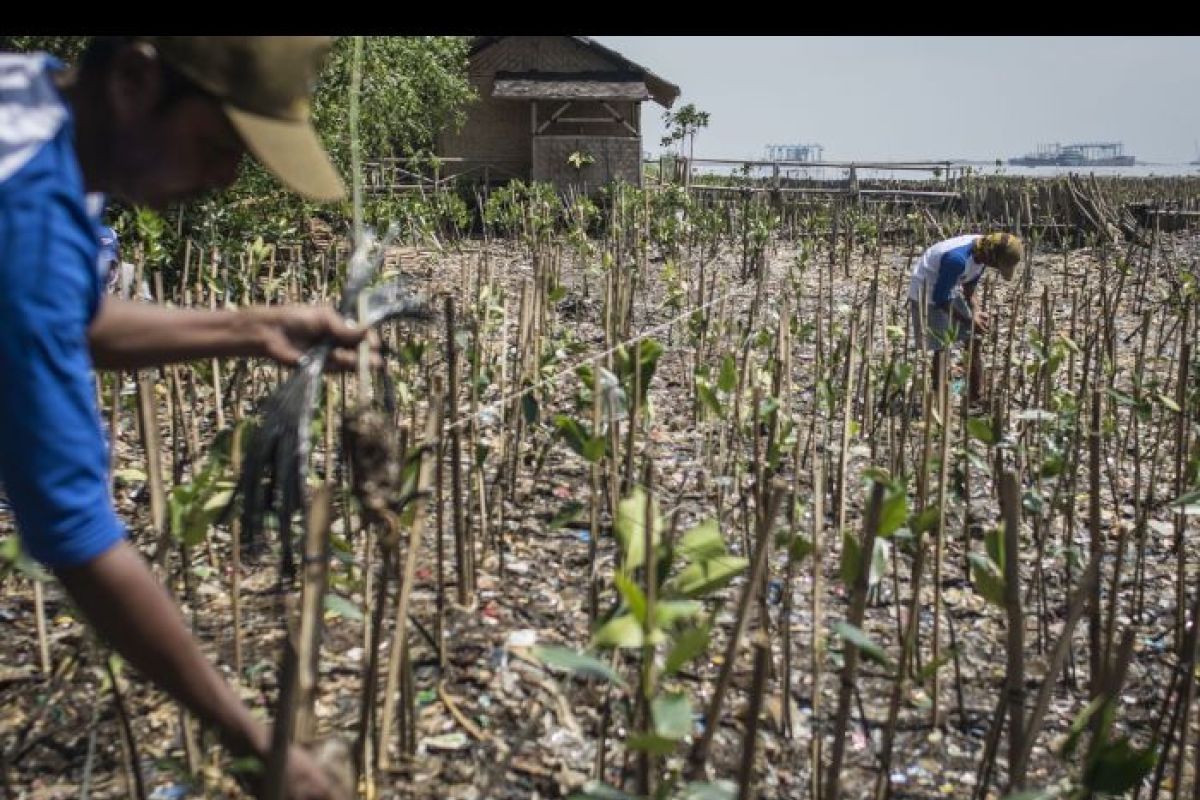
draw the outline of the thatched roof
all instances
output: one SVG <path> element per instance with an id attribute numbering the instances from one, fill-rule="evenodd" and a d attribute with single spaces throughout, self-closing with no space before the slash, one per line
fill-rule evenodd
<path id="1" fill-rule="evenodd" d="M 567 37 L 604 58 L 621 72 L 640 78 L 649 97 L 668 109 L 680 95 L 680 88 L 644 67 L 626 58 L 619 53 L 596 42 L 589 37 L 573 36 Z M 506 37 L 497 36 L 480 36 L 472 39 L 469 56 L 474 56 Z M 562 81 L 579 83 L 577 79 L 570 77 L 581 73 L 537 73 L 540 78 L 549 82 Z M 601 98 L 596 94 L 566 96 L 562 99 L 586 98 L 599 99 L 639 99 L 623 95 Z M 520 95 L 520 97 L 550 99 L 549 95 Z M 605 77 L 603 81 L 625 83 L 624 79 Z M 605 73 L 587 73 L 601 75 Z M 582 92 L 586 87 L 579 87 Z M 527 76 L 533 73 L 522 73 Z M 622 91 L 632 91 L 627 88 Z"/>
<path id="2" fill-rule="evenodd" d="M 492 96 L 501 99 L 590 100 L 608 100 L 645 101 L 651 97 L 645 82 L 641 77 L 630 73 L 607 72 L 547 73 L 537 72 L 496 72 Z"/>

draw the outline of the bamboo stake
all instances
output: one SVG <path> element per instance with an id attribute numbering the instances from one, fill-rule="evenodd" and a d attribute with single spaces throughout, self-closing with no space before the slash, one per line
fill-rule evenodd
<path id="1" fill-rule="evenodd" d="M 780 481 L 774 481 L 772 485 L 768 511 L 759 527 L 750 575 L 743 592 L 739 597 L 734 626 L 726 647 L 725 656 L 706 714 L 704 732 L 694 745 L 689 756 L 686 773 L 694 779 L 699 777 L 704 771 L 713 737 L 718 727 L 722 705 L 730 684 L 741 641 L 747 627 L 749 613 L 766 572 L 768 547 L 767 542 L 772 530 L 773 523 L 786 492 L 786 486 Z"/>
<path id="2" fill-rule="evenodd" d="M 650 706 L 655 684 L 655 645 L 652 640 L 657 610 L 657 547 L 653 536 L 659 520 L 655 519 L 653 502 L 654 480 L 653 461 L 646 459 L 643 474 L 643 486 L 645 497 L 643 528 L 645 617 L 643 623 L 643 635 L 644 641 L 640 677 L 640 691 L 641 727 L 649 729 Z M 637 783 L 639 794 L 649 797 L 654 790 L 657 760 L 647 749 L 639 752 Z"/>
<path id="3" fill-rule="evenodd" d="M 296 740 L 303 743 L 312 742 L 316 733 L 316 721 L 314 707 L 317 683 L 329 554 L 332 489 L 327 483 L 315 489 L 310 509 L 305 545 L 304 580 L 301 592 L 297 655 L 295 724 Z"/>
<path id="4" fill-rule="evenodd" d="M 1189 368 L 1191 356 L 1191 342 L 1186 340 L 1187 316 L 1185 312 L 1182 330 L 1175 401 L 1181 410 L 1176 416 L 1175 445 L 1175 486 L 1176 496 L 1181 495 L 1186 488 L 1188 433 L 1187 393 Z M 1174 548 L 1176 555 L 1176 616 L 1175 639 L 1179 644 L 1183 642 L 1183 610 L 1186 606 L 1186 584 L 1187 550 L 1185 544 L 1187 517 L 1177 512 L 1175 516 L 1175 535 Z"/>
<path id="5" fill-rule="evenodd" d="M 221 363 L 219 358 L 211 358 L 212 381 L 215 409 L 215 416 L 217 431 L 225 428 L 225 419 L 221 375 Z M 214 247 L 212 254 L 212 279 L 216 284 L 219 261 L 219 251 Z M 210 310 L 215 310 L 217 306 L 215 291 L 209 293 L 209 304 Z M 156 277 L 162 273 L 156 273 Z"/>
<path id="6" fill-rule="evenodd" d="M 170 547 L 170 538 L 166 523 L 166 494 L 163 484 L 159 428 L 155 414 L 155 404 L 152 380 L 149 371 L 143 370 L 138 372 L 137 383 L 138 422 L 145 454 L 150 497 L 152 532 L 157 536 L 157 549 L 153 560 L 161 569 L 165 564 L 165 560 Z"/>
<path id="7" fill-rule="evenodd" d="M 936 728 L 944 725 L 944 714 L 940 702 L 940 679 L 938 666 L 941 655 L 941 619 L 943 614 L 947 613 L 944 607 L 942 591 L 942 573 L 947 492 L 949 479 L 949 444 L 952 432 L 946 362 L 943 358 L 943 368 L 938 371 L 937 381 L 938 405 L 941 410 L 940 454 L 937 503 L 938 507 L 938 518 L 935 531 L 933 580 L 934 606 L 932 652 L 933 673 L 931 677 L 931 722 Z M 869 554 L 863 557 L 870 558 Z"/>
<path id="8" fill-rule="evenodd" d="M 439 424 L 437 441 L 432 445 L 435 449 L 436 461 L 434 483 L 435 487 L 434 494 L 436 579 L 436 627 L 435 636 L 437 641 L 439 668 L 444 669 L 446 665 L 445 624 L 446 595 L 445 572 L 445 502 L 444 494 L 445 452 L 444 420 Z M 497 505 L 502 507 L 504 499 L 498 498 Z M 499 455 L 501 463 L 505 462 L 502 451 Z M 498 528 L 497 536 L 502 536 L 502 531 Z"/>
<path id="9" fill-rule="evenodd" d="M 783 594 L 779 628 L 782 635 L 782 671 L 780 691 L 782 723 L 784 738 L 792 739 L 795 734 L 791 710 L 792 702 L 792 618 L 795 575 L 797 566 L 790 543 L 782 589 Z M 797 435 L 793 451 L 793 474 L 790 506 L 788 510 L 789 542 L 794 542 L 798 534 L 799 477 L 800 473 L 801 451 L 800 437 Z"/>
<path id="10" fill-rule="evenodd" d="M 1008 699 L 1009 743 L 1009 759 L 1010 769 L 1008 791 L 1020 790 L 1025 784 L 1024 772 L 1012 770 L 1011 765 L 1021 765 L 1020 755 L 1024 749 L 1025 724 L 1024 719 L 1025 686 L 1024 651 L 1024 619 L 1019 588 L 1019 533 L 1021 520 L 1020 489 L 1016 474 L 1010 470 L 1003 470 L 998 484 L 1004 528 L 1004 598 L 1007 615 L 1007 671 L 1006 692 Z"/>
<path id="11" fill-rule="evenodd" d="M 284 640 L 279 696 L 271 750 L 267 761 L 263 797 L 267 800 L 283 800 L 286 786 L 285 778 L 289 749 L 294 742 L 305 740 L 315 734 L 315 720 L 312 705 L 315 699 L 331 518 L 331 487 L 327 484 L 319 487 L 313 496 L 305 542 L 305 580 L 302 588 L 300 618 L 294 627 L 289 619 Z"/>
<path id="12" fill-rule="evenodd" d="M 754 662 L 752 684 L 745 725 L 741 763 L 739 771 L 739 787 L 738 800 L 753 800 L 757 795 L 754 784 L 754 770 L 759 722 L 766 685 L 768 667 L 770 660 L 770 647 L 764 631 L 760 630 L 753 643 L 754 655 Z"/>
<path id="13" fill-rule="evenodd" d="M 36 578 L 32 579 L 34 594 L 35 618 L 40 670 L 44 676 L 50 676 L 52 672 L 44 602 L 44 593 L 42 581 Z"/>
<path id="14" fill-rule="evenodd" d="M 850 427 L 852 419 L 853 398 L 849 378 L 853 373 L 856 351 L 855 345 L 856 335 L 856 320 L 851 320 L 847 340 L 847 353 L 843 384 L 843 416 L 836 492 L 837 502 L 837 529 L 840 535 L 844 532 L 846 524 L 846 492 L 850 434 Z"/>
<path id="15" fill-rule="evenodd" d="M 847 642 L 844 650 L 843 665 L 834 730 L 833 748 L 825 782 L 825 800 L 838 800 L 841 796 L 841 777 L 847 727 L 858 664 L 858 649 Z M 850 596 L 850 605 L 847 622 L 857 628 L 861 627 L 865 609 L 869 575 L 869 567 L 879 523 L 885 486 L 876 480 L 873 485 L 867 508 L 861 552 L 862 558 Z"/>
<path id="16" fill-rule="evenodd" d="M 823 740 L 821 732 L 821 676 L 824 653 L 823 620 L 823 531 L 825 523 L 824 516 L 824 459 L 817 437 L 813 436 L 813 510 L 811 563 L 812 567 L 812 619 L 810 631 L 811 673 L 812 742 L 811 746 L 812 772 L 812 798 L 821 798 L 823 753 Z"/>
<path id="17" fill-rule="evenodd" d="M 450 432 L 450 455 L 452 502 L 452 520 L 455 539 L 456 565 L 458 571 L 457 596 L 460 605 L 469 607 L 474 593 L 473 558 L 473 546 L 464 516 L 461 435 L 459 428 L 453 425 Z M 455 304 L 452 296 L 448 296 L 445 301 L 446 335 L 446 353 L 448 378 L 448 417 L 452 420 L 458 420 L 458 350 L 455 338 Z"/>
<path id="18" fill-rule="evenodd" d="M 127 790 L 132 788 L 138 800 L 148 800 L 136 741 L 117 675 L 112 665 L 112 657 L 102 659 L 111 685 L 114 704 L 119 722 L 124 763 L 127 784 L 132 783 L 132 787 L 127 785 Z"/>
<path id="19" fill-rule="evenodd" d="M 1091 558 L 1103 552 L 1103 546 L 1100 530 L 1101 399 L 1099 388 L 1093 388 L 1091 396 L 1090 427 L 1088 432 L 1089 454 L 1089 550 Z M 1088 634 L 1089 638 L 1089 698 L 1094 699 L 1100 695 L 1103 682 L 1103 655 L 1101 647 L 1103 630 L 1101 616 L 1100 585 L 1098 580 L 1094 587 L 1090 608 Z"/>
<path id="20" fill-rule="evenodd" d="M 407 650 L 407 627 L 411 594 L 415 582 L 416 568 L 427 519 L 427 492 L 434 480 L 435 458 L 426 450 L 421 456 L 414 519 L 407 538 L 404 564 L 395 611 L 392 640 L 389 655 L 388 677 L 379 747 L 380 769 L 386 769 L 390 762 L 386 741 L 390 734 L 393 716 L 392 707 L 395 689 L 394 677 L 402 652 Z M 439 439 L 443 426 L 443 400 L 440 384 L 435 381 L 426 418 L 424 444 L 432 446 Z M 406 736 L 405 744 L 410 751 L 416 742 Z M 411 692 L 405 695 L 408 704 L 412 702 Z M 411 717 L 407 728 L 411 733 Z"/>
<path id="21" fill-rule="evenodd" d="M 916 642 L 920 609 L 920 589 L 925 557 L 925 545 L 922 535 L 918 535 L 914 544 L 915 552 L 911 575 L 912 594 L 907 611 L 907 619 L 901 642 L 901 657 L 898 663 L 898 675 L 893 685 L 888 710 L 888 717 L 884 731 L 875 790 L 875 800 L 883 800 L 891 794 L 891 763 L 894 738 L 901 700 L 907 684 L 912 653 Z"/>
<path id="22" fill-rule="evenodd" d="M 1035 701 L 1034 706 L 1022 738 L 1022 748 L 1010 766 L 1011 773 L 1025 775 L 1029 758 L 1043 719 L 1047 711 L 1056 681 L 1056 676 L 1061 670 L 1072 644 L 1073 633 L 1092 598 L 1093 585 L 1099 580 L 1101 558 L 1099 554 L 1093 556 L 1067 606 L 1067 611 L 1062 630 L 1052 652 L 1044 678 Z"/>
<path id="23" fill-rule="evenodd" d="M 240 515 L 234 514 L 230 523 L 231 542 L 230 547 L 230 599 L 231 605 L 234 673 L 240 680 L 243 675 L 243 645 L 241 625 L 241 604 L 240 589 L 241 567 L 241 522 Z M 234 403 L 235 427 L 231 444 L 231 464 L 234 475 L 240 474 L 242 463 L 242 443 L 243 429 L 240 423 L 240 404 Z"/>
<path id="24" fill-rule="evenodd" d="M 588 556 L 588 577 L 587 582 L 589 630 L 593 629 L 599 614 L 599 580 L 597 572 L 598 541 L 600 536 L 601 464 L 598 459 L 590 464 L 589 525 Z M 600 367 L 597 363 L 593 368 L 592 399 L 592 437 L 600 437 L 601 411 L 601 392 Z"/>

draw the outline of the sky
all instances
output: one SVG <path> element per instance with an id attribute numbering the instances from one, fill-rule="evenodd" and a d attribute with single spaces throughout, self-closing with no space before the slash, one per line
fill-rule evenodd
<path id="1" fill-rule="evenodd" d="M 1005 159 L 1035 150 L 1042 142 L 1123 141 L 1126 152 L 1145 162 L 1180 163 L 1200 157 L 1200 37 L 734 37 L 598 36 L 592 37 L 682 88 L 674 108 L 689 102 L 710 113 L 710 125 L 695 138 L 697 158 L 762 158 L 766 144 L 820 143 L 826 160 Z M 662 108 L 650 101 L 643 106 L 644 150 L 658 154 L 663 133 Z"/>

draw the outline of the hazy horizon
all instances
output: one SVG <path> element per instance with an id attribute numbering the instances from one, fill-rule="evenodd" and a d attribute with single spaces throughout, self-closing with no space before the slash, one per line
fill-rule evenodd
<path id="1" fill-rule="evenodd" d="M 696 137 L 696 157 L 761 158 L 767 144 L 820 143 L 826 160 L 889 160 L 948 159 L 992 162 L 1019 156 L 1050 142 L 1119 141 L 1139 162 L 1177 164 L 1199 158 L 1200 105 L 1194 101 L 1200 81 L 1200 37 L 734 37 L 600 36 L 592 37 L 682 88 L 674 108 L 690 102 L 711 114 L 710 125 Z M 643 106 L 644 150 L 660 153 L 662 107 L 650 101 Z"/>

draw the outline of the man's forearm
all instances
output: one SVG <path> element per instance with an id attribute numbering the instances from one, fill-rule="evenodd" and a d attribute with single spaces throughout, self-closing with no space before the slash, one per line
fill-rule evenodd
<path id="1" fill-rule="evenodd" d="M 107 641 L 139 671 L 190 709 L 196 716 L 219 731 L 226 746 L 237 755 L 264 755 L 270 750 L 267 729 L 255 719 L 203 653 L 185 625 L 178 610 L 135 549 L 123 541 L 99 557 L 82 566 L 57 571 L 58 576 L 81 610 Z"/>
<path id="2" fill-rule="evenodd" d="M 94 365 L 102 369 L 133 369 L 210 357 L 259 355 L 263 353 L 263 327 L 259 315 L 250 311 L 215 311 L 171 309 L 149 304 L 106 297 L 88 333 Z"/>
<path id="3" fill-rule="evenodd" d="M 982 306 L 982 302 L 979 293 L 971 293 L 967 298 L 971 308 L 974 313 L 979 313 Z"/>
<path id="4" fill-rule="evenodd" d="M 958 295 L 953 295 L 948 301 L 940 303 L 935 303 L 934 307 L 939 311 L 950 315 L 950 317 L 960 319 L 966 323 L 971 323 L 974 319 L 974 310 L 962 297 Z"/>
<path id="5" fill-rule="evenodd" d="M 973 321 L 973 309 L 961 295 L 953 295 L 943 308 L 957 318 L 969 323 Z"/>

